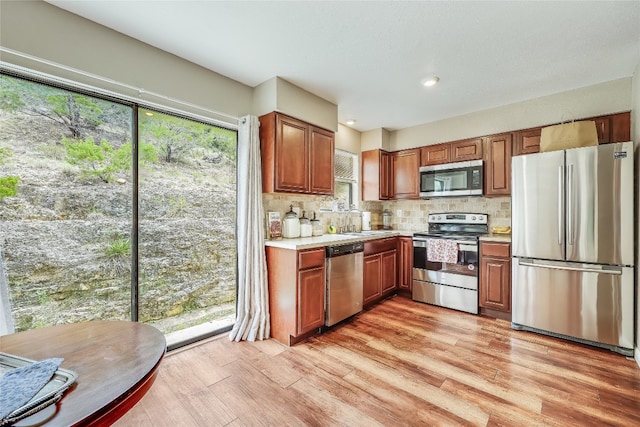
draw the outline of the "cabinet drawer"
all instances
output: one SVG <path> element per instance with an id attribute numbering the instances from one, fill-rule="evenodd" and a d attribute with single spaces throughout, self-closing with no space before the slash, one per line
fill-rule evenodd
<path id="1" fill-rule="evenodd" d="M 488 242 L 484 242 L 480 244 L 481 256 L 489 256 L 503 258 L 510 258 L 510 243 L 500 243 Z"/>
<path id="2" fill-rule="evenodd" d="M 364 249 L 364 256 L 374 254 L 397 249 L 397 238 L 395 237 L 389 238 L 381 239 L 365 242 Z"/>
<path id="3" fill-rule="evenodd" d="M 298 267 L 300 270 L 319 267 L 323 267 L 325 260 L 325 247 L 318 249 L 314 249 L 303 251 L 298 252 Z"/>

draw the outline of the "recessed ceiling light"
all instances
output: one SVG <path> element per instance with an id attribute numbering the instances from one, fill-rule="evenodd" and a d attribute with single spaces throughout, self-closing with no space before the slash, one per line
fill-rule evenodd
<path id="1" fill-rule="evenodd" d="M 350 119 L 346 121 L 346 124 L 350 126 L 354 125 L 356 122 L 356 120 L 352 119 Z"/>
<path id="2" fill-rule="evenodd" d="M 426 87 L 430 87 L 433 86 L 439 82 L 440 78 L 436 76 L 434 76 L 423 80 L 422 84 Z"/>

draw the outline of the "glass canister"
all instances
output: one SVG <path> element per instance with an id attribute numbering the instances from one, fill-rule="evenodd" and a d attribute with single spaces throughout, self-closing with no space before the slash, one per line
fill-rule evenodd
<path id="1" fill-rule="evenodd" d="M 312 228 L 312 236 L 322 236 L 324 233 L 324 229 L 322 225 L 320 220 L 316 218 L 316 212 L 313 212 L 313 217 L 310 222 L 311 222 Z"/>
<path id="2" fill-rule="evenodd" d="M 388 230 L 392 228 L 391 223 L 392 225 L 392 213 L 388 209 L 384 209 L 382 214 L 383 224 L 383 229 Z"/>
<path id="3" fill-rule="evenodd" d="M 283 222 L 283 238 L 296 238 L 300 237 L 300 223 L 299 219 L 297 215 L 293 210 L 293 206 L 290 204 L 290 211 L 285 214 Z"/>
<path id="4" fill-rule="evenodd" d="M 312 235 L 312 225 L 310 221 L 306 216 L 306 211 L 302 210 L 302 215 L 299 220 L 300 222 L 300 237 L 311 237 Z"/>

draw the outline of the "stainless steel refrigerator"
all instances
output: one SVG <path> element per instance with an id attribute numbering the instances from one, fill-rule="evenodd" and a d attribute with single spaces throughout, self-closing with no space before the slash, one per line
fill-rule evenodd
<path id="1" fill-rule="evenodd" d="M 610 349 L 626 355 L 633 355 L 634 336 L 634 147 L 632 142 L 627 142 L 541 153 L 512 157 L 512 327 L 548 334 Z"/>

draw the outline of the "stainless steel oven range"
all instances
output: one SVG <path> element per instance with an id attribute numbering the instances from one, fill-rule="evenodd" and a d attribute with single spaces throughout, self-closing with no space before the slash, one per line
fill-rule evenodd
<path id="1" fill-rule="evenodd" d="M 414 234 L 413 239 L 414 262 L 413 267 L 412 300 L 418 301 L 476 314 L 478 313 L 478 298 L 479 236 L 488 233 L 488 214 L 466 213 L 441 213 L 428 215 L 428 231 Z"/>

